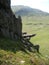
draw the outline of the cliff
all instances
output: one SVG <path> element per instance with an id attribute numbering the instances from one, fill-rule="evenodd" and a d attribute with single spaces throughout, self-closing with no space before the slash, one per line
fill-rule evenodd
<path id="1" fill-rule="evenodd" d="M 0 36 L 2 33 L 3 36 L 8 37 L 14 39 L 12 38 L 17 38 L 17 34 L 19 36 L 21 36 L 22 32 L 22 26 L 21 17 L 20 16 L 17 18 L 16 18 L 11 9 L 10 4 L 10 0 L 1 0 L 0 3 Z"/>

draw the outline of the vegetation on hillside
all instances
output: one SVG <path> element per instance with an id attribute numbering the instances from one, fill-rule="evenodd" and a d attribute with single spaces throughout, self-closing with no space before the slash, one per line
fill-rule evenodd
<path id="1" fill-rule="evenodd" d="M 33 44 L 35 44 L 35 45 L 37 44 L 40 45 L 40 53 L 38 54 L 37 52 L 36 53 L 30 52 L 27 49 L 24 48 L 24 44 L 20 40 L 13 40 L 3 37 L 2 38 L 0 37 L 0 65 L 49 65 L 49 14 L 38 10 L 38 11 L 35 9 L 35 11 L 33 12 L 33 14 L 32 14 L 32 12 L 31 13 L 28 13 L 25 11 L 24 12 L 27 13 L 27 14 L 23 15 L 23 17 L 22 16 L 23 30 L 22 30 L 23 32 L 26 31 L 28 34 L 34 34 L 35 33 L 36 35 L 35 37 L 31 38 L 31 40 L 30 40 Z M 22 9 L 24 9 L 24 7 L 23 8 L 20 6 L 20 8 L 17 7 L 15 9 L 13 9 L 15 14 L 16 13 L 15 15 L 17 16 L 17 15 L 20 15 L 15 12 L 18 12 L 18 9 L 20 11 L 21 8 L 21 11 L 22 13 L 19 14 L 22 14 L 23 12 L 22 12 Z M 30 12 L 30 10 L 29 11 Z M 36 11 L 36 13 L 35 12 Z M 40 13 L 38 14 L 38 13 Z M 27 15 L 27 14 L 29 14 Z M 14 8 L 14 7 L 13 7 Z M 26 7 L 25 7 L 26 8 Z M 30 9 L 30 8 L 29 9 Z M 27 9 L 28 10 L 28 9 Z M 31 9 L 32 10 L 32 9 Z M 38 12 L 38 13 L 37 12 Z M 33 15 L 34 14 L 34 15 Z"/>
<path id="2" fill-rule="evenodd" d="M 24 5 L 22 9 L 18 10 L 18 13 L 20 11 L 20 13 L 22 17 L 22 23 L 23 23 L 23 32 L 26 31 L 28 34 L 34 34 L 35 32 L 36 36 L 32 38 L 30 41 L 34 44 L 39 44 L 40 45 L 40 52 L 45 58 L 49 59 L 49 50 L 48 49 L 49 49 L 49 13 L 46 12 L 43 12 L 44 11 L 36 10 L 36 9 L 33 9 L 31 8 L 31 11 L 29 10 L 29 13 L 28 12 L 26 12 L 26 10 L 28 11 L 28 9 L 30 9 L 30 8 L 27 7 L 27 8 Z M 33 12 L 33 10 L 35 11 Z M 23 14 L 23 17 L 22 14 Z M 23 14 L 23 13 L 25 13 Z M 17 16 L 16 14 L 15 14 Z M 27 14 L 29 14 L 27 15 Z M 23 10 L 24 9 L 24 10 Z M 17 12 L 17 11 L 16 12 Z M 31 11 L 32 11 L 32 12 Z M 26 13 L 26 14 L 25 14 Z M 18 14 L 19 15 L 19 14 Z M 25 15 L 24 14 L 25 14 Z M 34 14 L 34 15 L 33 15 Z"/>
<path id="3" fill-rule="evenodd" d="M 0 38 L 0 65 L 49 65 L 49 61 L 48 58 L 44 57 L 44 55 L 36 53 L 32 53 L 32 52 L 27 51 L 27 49 L 24 48 L 22 42 L 21 44 L 20 40 L 14 41 L 15 40 L 11 40 L 7 38 Z M 26 50 L 27 52 L 23 51 Z"/>

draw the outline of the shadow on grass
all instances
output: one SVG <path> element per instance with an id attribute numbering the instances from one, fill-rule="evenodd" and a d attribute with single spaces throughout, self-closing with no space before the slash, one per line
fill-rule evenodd
<path id="1" fill-rule="evenodd" d="M 15 41 L 16 40 L 12 40 L 4 37 L 1 37 L 0 40 L 0 49 L 6 50 L 7 51 L 11 51 L 15 53 L 18 51 L 22 51 L 28 54 L 29 54 L 29 52 L 33 52 L 34 54 L 34 50 L 32 51 L 32 49 L 34 49 L 38 52 L 38 50 L 39 50 L 37 45 L 35 46 L 30 42 L 28 42 L 26 43 L 30 45 L 27 45 L 21 42 L 19 39 Z M 27 46 L 27 47 L 26 48 L 26 46 Z"/>
<path id="2" fill-rule="evenodd" d="M 25 48 L 24 44 L 19 40 L 15 40 L 17 41 L 9 39 L 4 37 L 3 37 L 1 38 L 0 39 L 0 49 L 13 52 L 16 53 L 18 51 L 25 51 L 23 52 L 28 53 Z"/>

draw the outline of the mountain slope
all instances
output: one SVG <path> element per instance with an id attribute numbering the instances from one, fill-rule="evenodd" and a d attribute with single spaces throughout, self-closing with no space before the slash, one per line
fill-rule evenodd
<path id="1" fill-rule="evenodd" d="M 18 5 L 20 6 L 13 6 L 11 7 L 13 11 L 15 14 L 15 15 L 28 16 L 45 16 L 49 15 L 49 13 L 45 12 L 42 11 L 37 9 L 31 8 L 27 6 L 22 6 Z"/>
<path id="2" fill-rule="evenodd" d="M 10 40 L 10 39 L 6 38 L 3 37 L 3 38 L 0 38 L 0 65 L 49 65 L 49 27 L 45 29 L 45 26 L 44 25 L 46 24 L 47 25 L 49 26 L 47 23 L 49 23 L 49 17 L 46 18 L 46 17 L 44 19 L 42 19 L 42 22 L 41 22 L 41 18 L 37 20 L 37 17 L 35 13 L 36 18 L 33 17 L 31 18 L 29 17 L 29 20 L 27 20 L 27 17 L 26 18 L 23 18 L 23 21 L 26 21 L 26 22 L 28 21 L 30 22 L 30 21 L 32 21 L 31 23 L 33 22 L 33 24 L 31 24 L 31 27 L 28 26 L 28 28 L 26 26 L 28 25 L 25 25 L 25 27 L 24 27 L 26 29 L 27 28 L 27 32 L 29 30 L 31 32 L 30 30 L 32 30 L 32 31 L 36 32 L 36 30 L 38 30 L 37 35 L 36 37 L 32 38 L 33 40 L 32 41 L 34 44 L 35 42 L 37 43 L 40 44 L 40 52 L 41 54 L 38 54 L 38 53 L 32 53 L 30 52 L 28 50 L 29 54 L 26 53 L 26 52 L 23 51 L 24 48 L 23 45 L 20 40 L 15 41 L 15 40 Z M 16 13 L 16 10 L 17 10 L 17 13 L 21 8 L 19 8 L 17 9 L 16 7 L 14 11 Z M 41 27 L 39 32 L 39 28 L 38 28 L 40 26 Z M 25 14 L 26 17 L 27 13 L 30 14 L 28 12 Z M 48 15 L 46 12 L 46 16 Z M 31 27 L 33 27 L 32 29 Z M 39 22 L 40 22 L 40 25 Z M 45 32 L 44 29 L 45 29 Z M 45 22 L 47 22 L 45 23 Z M 35 24 L 35 23 L 37 23 Z M 41 23 L 43 23 L 41 24 Z M 44 28 L 43 27 L 44 26 Z M 35 29 L 33 30 L 33 29 Z M 25 49 L 27 51 L 26 49 Z M 14 8 L 14 7 L 13 7 Z M 39 12 L 38 12 L 39 13 Z M 17 14 L 16 14 L 17 15 Z M 29 15 L 30 16 L 30 15 Z M 48 19 L 47 19 L 48 18 Z M 27 21 L 26 20 L 27 20 Z M 26 24 L 26 23 L 25 23 Z M 41 26 L 42 26 L 42 27 Z M 26 27 L 26 28 L 25 27 Z M 29 28 L 29 29 L 28 28 Z M 30 28 L 31 28 L 31 29 Z M 48 34 L 47 33 L 48 33 Z M 46 34 L 47 34 L 47 35 Z"/>
<path id="3" fill-rule="evenodd" d="M 13 11 L 17 18 L 18 14 L 19 15 L 22 17 L 23 29 L 22 31 L 24 32 L 25 31 L 28 33 L 34 33 L 32 32 L 36 33 L 36 29 L 37 31 L 40 27 L 40 29 L 49 25 L 49 13 L 41 11 L 42 10 L 34 9 L 26 6 L 22 6 L 18 5 L 20 6 L 13 6 L 11 7 Z M 29 28 L 29 29 L 28 30 L 28 28 Z"/>

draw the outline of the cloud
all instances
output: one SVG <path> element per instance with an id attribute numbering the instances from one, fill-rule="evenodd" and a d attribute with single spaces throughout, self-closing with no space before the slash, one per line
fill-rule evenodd
<path id="1" fill-rule="evenodd" d="M 20 5 L 31 6 L 29 7 L 40 9 L 44 11 L 48 11 L 49 13 L 49 0 L 11 0 L 11 5 Z"/>

